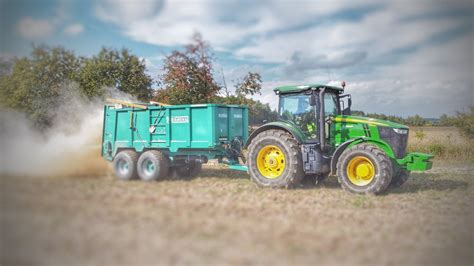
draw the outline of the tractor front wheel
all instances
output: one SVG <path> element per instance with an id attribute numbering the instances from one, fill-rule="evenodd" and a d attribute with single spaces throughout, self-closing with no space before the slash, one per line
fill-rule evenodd
<path id="1" fill-rule="evenodd" d="M 282 130 L 267 130 L 257 135 L 252 141 L 249 146 L 249 150 L 247 163 L 251 180 L 261 187 L 288 188 L 298 185 L 301 181 L 304 175 L 302 164 L 302 158 L 300 149 L 297 142 L 292 135 Z"/>
<path id="2" fill-rule="evenodd" d="M 362 194 L 379 194 L 386 190 L 391 181 L 393 172 L 392 165 L 390 160 L 383 150 L 371 144 L 363 143 L 354 146 L 344 151 L 338 161 L 337 166 L 337 170 L 338 180 L 344 189 L 353 193 Z"/>

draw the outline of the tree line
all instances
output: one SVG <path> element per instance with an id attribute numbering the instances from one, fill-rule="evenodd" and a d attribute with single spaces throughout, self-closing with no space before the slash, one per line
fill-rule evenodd
<path id="1" fill-rule="evenodd" d="M 427 119 L 418 115 L 410 116 L 404 118 L 397 116 L 373 113 L 365 113 L 362 111 L 352 111 L 352 115 L 365 116 L 373 118 L 392 121 L 394 122 L 411 126 L 454 126 L 460 129 L 463 134 L 469 137 L 474 137 L 474 106 L 470 106 L 468 111 L 457 111 L 455 115 L 449 116 L 446 114 L 441 115 L 438 119 Z"/>
<path id="2" fill-rule="evenodd" d="M 87 99 L 106 97 L 106 88 L 111 87 L 131 95 L 144 102 L 151 100 L 171 104 L 218 103 L 247 105 L 249 109 L 249 121 L 251 125 L 260 125 L 264 120 L 271 121 L 277 120 L 277 113 L 266 104 L 247 97 L 257 94 L 261 94 L 262 80 L 260 73 L 249 72 L 236 81 L 233 90 L 228 88 L 226 84 L 220 84 L 215 80 L 214 61 L 210 45 L 204 41 L 200 34 L 196 32 L 190 43 L 178 50 L 173 51 L 164 58 L 161 74 L 154 78 L 147 74 L 145 61 L 132 53 L 127 49 L 120 50 L 103 48 L 95 55 L 89 57 L 77 56 L 72 52 L 61 47 L 33 46 L 31 56 L 0 61 L 0 106 L 22 111 L 33 121 L 38 128 L 43 129 L 53 126 L 55 116 L 60 115 L 55 113 L 55 108 L 61 105 L 63 90 L 71 90 Z M 353 115 L 361 115 L 400 123 L 412 126 L 438 125 L 443 126 L 457 126 L 467 135 L 474 136 L 474 106 L 467 112 L 458 112 L 453 116 L 442 115 L 438 121 L 429 120 L 416 115 L 405 118 L 395 116 L 357 111 L 353 111 Z"/>
<path id="3" fill-rule="evenodd" d="M 220 85 L 214 78 L 213 59 L 210 46 L 203 40 L 200 34 L 195 34 L 191 43 L 187 45 L 181 50 L 172 51 L 164 60 L 164 66 L 161 74 L 155 80 L 146 71 L 145 61 L 132 53 L 127 49 L 117 49 L 102 48 L 98 54 L 89 57 L 77 56 L 73 52 L 61 47 L 51 47 L 43 45 L 32 47 L 31 55 L 27 57 L 0 60 L 0 106 L 14 109 L 25 113 L 30 120 L 40 129 L 45 129 L 53 126 L 55 116 L 60 115 L 54 112 L 56 107 L 61 105 L 63 90 L 72 90 L 83 98 L 90 99 L 106 96 L 106 88 L 111 87 L 135 97 L 139 100 L 145 102 L 152 100 L 170 104 L 216 103 L 233 104 L 243 104 L 249 106 L 250 124 L 257 124 L 266 119 L 276 119 L 276 114 L 269 105 L 247 98 L 248 95 L 260 94 L 262 81 L 259 73 L 249 72 L 236 83 L 234 93 L 230 93 L 227 88 Z"/>

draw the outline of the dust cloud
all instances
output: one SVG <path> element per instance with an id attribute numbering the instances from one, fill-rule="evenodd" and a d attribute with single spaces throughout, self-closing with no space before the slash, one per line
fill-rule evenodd
<path id="1" fill-rule="evenodd" d="M 136 101 L 133 97 L 112 88 L 105 88 L 105 97 L 101 98 L 89 99 L 79 94 L 75 84 L 67 84 L 62 87 L 60 92 L 59 105 L 52 105 L 50 110 L 54 126 L 45 131 L 41 131 L 33 125 L 24 113 L 4 108 L 0 108 L 0 138 L 1 144 L 0 175 L 20 176 L 94 176 L 105 175 L 110 171 L 108 163 L 100 156 L 104 99 L 108 97 L 125 100 Z"/>

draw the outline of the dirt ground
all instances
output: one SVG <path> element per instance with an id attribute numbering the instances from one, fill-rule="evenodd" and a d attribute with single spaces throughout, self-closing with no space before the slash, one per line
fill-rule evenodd
<path id="1" fill-rule="evenodd" d="M 190 180 L 170 180 L 146 183 L 139 181 L 128 182 L 115 180 L 112 176 L 88 177 L 1 177 L 1 265 L 85 265 L 152 264 L 261 264 L 265 265 L 302 264 L 379 265 L 473 265 L 473 205 L 474 199 L 472 174 L 474 167 L 472 163 L 460 163 L 456 164 L 437 162 L 435 168 L 426 173 L 415 173 L 404 186 L 381 196 L 357 196 L 341 190 L 335 178 L 331 177 L 318 187 L 307 185 L 291 190 L 260 189 L 250 182 L 246 174 L 222 169 L 206 168 L 198 178 Z"/>

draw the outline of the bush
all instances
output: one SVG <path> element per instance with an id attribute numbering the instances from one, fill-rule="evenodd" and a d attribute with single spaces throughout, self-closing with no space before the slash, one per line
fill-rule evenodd
<path id="1" fill-rule="evenodd" d="M 432 154 L 436 156 L 443 156 L 445 154 L 446 148 L 445 146 L 439 143 L 433 143 L 429 145 L 428 144 L 428 149 L 430 154 Z"/>

